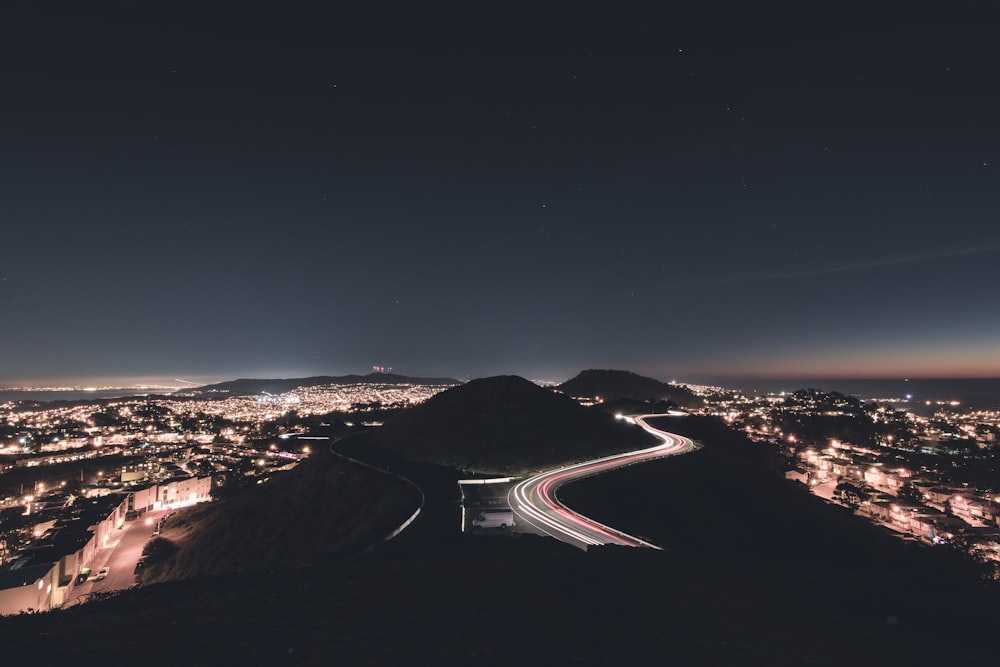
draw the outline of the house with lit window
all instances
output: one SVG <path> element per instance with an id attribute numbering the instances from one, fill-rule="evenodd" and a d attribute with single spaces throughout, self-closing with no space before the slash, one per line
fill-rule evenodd
<path id="1" fill-rule="evenodd" d="M 98 552 L 107 546 L 115 532 L 123 528 L 128 504 L 127 496 L 118 494 L 96 498 L 79 498 L 69 507 L 64 515 L 47 527 L 31 546 L 18 553 L 11 563 L 0 571 L 0 615 L 8 615 L 31 611 L 43 611 L 60 607 L 73 599 L 76 586 L 84 581 Z"/>
<path id="2" fill-rule="evenodd" d="M 154 484 L 142 489 L 133 491 L 131 495 L 131 509 L 141 514 L 147 511 L 152 511 L 167 508 L 179 508 L 211 500 L 212 479 L 209 475 L 204 477 L 191 477 L 181 478 L 158 484 Z"/>

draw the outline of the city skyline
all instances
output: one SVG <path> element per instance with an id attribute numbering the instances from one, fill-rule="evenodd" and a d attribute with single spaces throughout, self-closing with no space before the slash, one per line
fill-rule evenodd
<path id="1" fill-rule="evenodd" d="M 0 386 L 128 383 L 361 374 L 380 364 L 407 376 L 449 376 L 459 380 L 502 374 L 563 381 L 587 368 L 621 368 L 664 380 L 694 381 L 743 377 L 1000 377 L 1000 310 L 995 285 L 1000 233 L 994 222 L 1000 201 L 1000 100 L 992 85 L 1000 74 L 1000 7 L 980 2 L 942 10 L 937 3 L 886 3 L 804 8 L 792 2 L 752 9 L 737 3 L 682 9 L 640 5 L 613 13 L 586 2 L 572 11 L 464 8 L 433 11 L 408 7 L 385 13 L 312 9 L 297 15 L 209 8 L 190 14 L 138 7 L 6 10 L 7 56 L 0 67 L 6 147 L 0 159 L 2 236 L 0 240 Z"/>

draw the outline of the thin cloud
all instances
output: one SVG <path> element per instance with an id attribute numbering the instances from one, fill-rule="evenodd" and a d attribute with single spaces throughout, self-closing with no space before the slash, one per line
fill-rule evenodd
<path id="1" fill-rule="evenodd" d="M 719 285 L 794 279 L 809 277 L 833 275 L 942 260 L 1000 252 L 1000 244 L 971 248 L 957 249 L 899 257 L 880 259 L 845 265 L 809 268 L 790 271 L 733 275 L 693 282 L 692 285 Z"/>

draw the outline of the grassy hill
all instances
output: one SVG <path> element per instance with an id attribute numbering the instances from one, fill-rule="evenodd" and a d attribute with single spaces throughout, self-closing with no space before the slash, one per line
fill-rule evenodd
<path id="1" fill-rule="evenodd" d="M 605 413 L 583 407 L 571 398 L 543 388 L 517 376 L 500 376 L 475 380 L 440 393 L 423 403 L 400 413 L 371 435 L 371 442 L 377 447 L 404 458 L 477 471 L 501 473 L 536 469 L 652 444 L 654 440 L 639 429 L 617 422 Z"/>
<path id="2" fill-rule="evenodd" d="M 174 545 L 176 552 L 167 546 L 160 561 L 151 563 L 143 575 L 143 584 L 230 572 L 296 567 L 326 556 L 347 553 L 372 544 L 397 528 L 421 505 L 420 491 L 407 481 L 346 459 L 319 448 L 311 457 L 289 472 L 280 474 L 266 484 L 251 487 L 220 501 L 183 510 L 169 520 L 162 537 Z"/>
<path id="3" fill-rule="evenodd" d="M 796 576 L 760 575 L 734 555 L 726 563 L 646 550 L 604 548 L 585 553 L 527 535 L 515 541 L 473 537 L 429 551 L 377 553 L 367 557 L 320 562 L 309 568 L 194 579 L 138 589 L 110 600 L 60 612 L 0 619 L 5 659 L 50 662 L 65 660 L 106 665 L 134 664 L 138 655 L 144 665 L 208 664 L 369 665 L 426 664 L 483 665 L 607 665 L 640 664 L 697 665 L 893 665 L 992 664 L 993 650 L 987 615 L 967 604 L 948 608 L 955 596 L 926 594 L 926 606 L 943 617 L 937 631 L 925 632 L 903 616 L 897 624 L 887 623 L 877 592 L 855 594 L 848 609 L 828 602 L 843 595 L 834 588 L 796 587 Z M 968 631 L 953 632 L 961 619 Z"/>
<path id="4" fill-rule="evenodd" d="M 997 591 L 986 590 L 978 581 L 979 567 L 957 551 L 904 542 L 841 507 L 831 505 L 808 493 L 804 486 L 785 481 L 771 463 L 769 446 L 751 442 L 712 418 L 651 419 L 653 425 L 698 439 L 704 446 L 693 453 L 623 469 L 577 482 L 560 490 L 560 498 L 575 510 L 626 531 L 638 533 L 664 548 L 677 559 L 698 563 L 699 568 L 738 572 L 762 585 L 780 603 L 802 609 L 800 622 L 819 627 L 893 628 L 892 632 L 926 633 L 951 640 L 969 636 L 972 627 L 995 617 L 991 611 Z"/>
<path id="5" fill-rule="evenodd" d="M 704 446 L 694 453 L 630 467 L 570 484 L 559 495 L 572 508 L 665 546 L 664 552 L 600 546 L 585 552 L 531 534 L 509 539 L 451 533 L 433 540 L 399 540 L 362 557 L 353 552 L 401 522 L 420 499 L 406 482 L 324 452 L 257 490 L 187 512 L 166 534 L 179 543 L 175 561 L 157 576 L 168 581 L 62 611 L 0 619 L 0 638 L 7 661 L 102 663 L 160 665 L 193 664 L 346 664 L 597 665 L 620 664 L 726 665 L 890 665 L 993 664 L 997 590 L 976 581 L 976 569 L 953 552 L 907 545 L 782 479 L 765 446 L 751 442 L 712 419 L 690 417 L 653 423 L 695 438 Z M 476 419 L 498 418 L 534 394 L 519 378 L 499 378 L 450 399 L 463 411 L 487 394 Z M 441 492 L 455 494 L 453 480 Z"/>
<path id="6" fill-rule="evenodd" d="M 697 407 L 703 405 L 703 400 L 685 388 L 671 385 L 631 372 L 619 370 L 604 370 L 592 369 L 583 371 L 573 378 L 558 386 L 559 390 L 569 396 L 580 398 L 589 398 L 598 397 L 607 402 L 627 399 L 654 402 L 669 402 L 681 407 Z"/>
<path id="7" fill-rule="evenodd" d="M 144 665 L 209 664 L 393 664 L 552 665 L 664 664 L 683 665 L 891 665 L 993 664 L 996 592 L 983 588 L 945 552 L 910 548 L 786 483 L 769 465 L 767 450 L 707 419 L 688 418 L 665 423 L 702 441 L 699 451 L 594 477 L 565 487 L 559 494 L 571 506 L 624 529 L 644 534 L 667 547 L 665 551 L 604 547 L 584 552 L 530 534 L 512 539 L 460 535 L 347 557 L 329 554 L 330 542 L 312 536 L 327 509 L 356 531 L 369 520 L 364 503 L 377 503 L 387 488 L 366 489 L 384 476 L 365 477 L 338 459 L 313 459 L 285 478 L 285 491 L 264 506 L 239 496 L 228 502 L 228 522 L 238 524 L 228 543 L 246 551 L 249 572 L 187 578 L 129 591 L 113 598 L 57 612 L 0 619 L 0 638 L 8 661 L 133 664 L 139 655 Z M 252 534 L 247 521 L 268 508 L 275 510 L 267 534 Z M 276 546 L 278 540 L 295 540 L 294 549 Z"/>

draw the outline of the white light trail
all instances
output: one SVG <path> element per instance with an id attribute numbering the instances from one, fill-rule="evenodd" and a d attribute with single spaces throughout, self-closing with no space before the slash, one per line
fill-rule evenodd
<path id="1" fill-rule="evenodd" d="M 662 440 L 662 444 L 641 450 L 605 457 L 545 472 L 523 481 L 514 486 L 508 494 L 508 501 L 511 507 L 522 520 L 549 535 L 566 542 L 585 548 L 590 545 L 613 544 L 660 549 L 656 545 L 614 529 L 575 512 L 564 505 L 557 499 L 557 490 L 565 483 L 624 466 L 691 451 L 696 448 L 692 441 L 681 436 L 661 431 L 649 425 L 645 420 L 659 415 L 645 415 L 631 418 L 632 422 Z"/>

